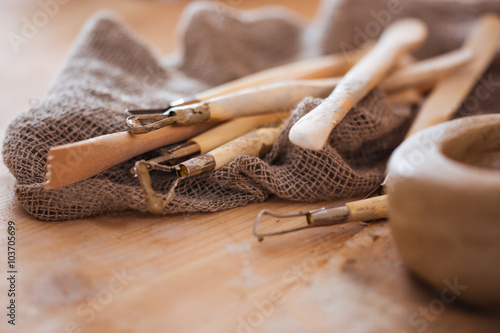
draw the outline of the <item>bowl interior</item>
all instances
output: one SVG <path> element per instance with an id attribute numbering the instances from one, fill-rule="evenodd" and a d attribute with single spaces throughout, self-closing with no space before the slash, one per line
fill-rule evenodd
<path id="1" fill-rule="evenodd" d="M 462 132 L 458 135 L 443 143 L 441 150 L 442 154 L 451 159 L 458 162 L 477 167 L 500 171 L 500 123 L 496 124 L 491 124 L 478 128 L 473 128 Z"/>

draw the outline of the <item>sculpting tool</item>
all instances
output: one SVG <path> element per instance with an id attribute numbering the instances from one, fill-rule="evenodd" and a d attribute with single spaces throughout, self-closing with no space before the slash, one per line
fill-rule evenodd
<path id="1" fill-rule="evenodd" d="M 324 207 L 306 212 L 300 212 L 288 214 L 280 214 L 267 210 L 262 210 L 258 215 L 253 228 L 254 235 L 261 241 L 266 237 L 280 235 L 310 228 L 329 226 L 347 223 L 347 222 L 380 219 L 387 217 L 388 205 L 386 198 L 380 196 L 333 206 Z M 281 219 L 305 216 L 307 224 L 302 226 L 275 232 L 262 233 L 257 231 L 259 222 L 265 214 Z"/>
<path id="2" fill-rule="evenodd" d="M 191 159 L 181 163 L 176 167 L 177 173 L 179 177 L 191 177 L 206 172 L 217 170 L 221 167 L 229 163 L 239 156 L 262 156 L 266 154 L 277 139 L 285 126 L 285 122 L 281 121 L 280 126 L 260 128 L 252 131 L 213 150 L 208 153 Z"/>
<path id="3" fill-rule="evenodd" d="M 228 121 L 209 130 L 185 142 L 166 149 L 161 156 L 145 161 L 140 161 L 148 166 L 148 170 L 157 170 L 167 172 L 175 171 L 175 166 L 172 166 L 177 162 L 206 153 L 231 141 L 245 134 L 254 129 L 278 120 L 283 119 L 289 116 L 289 112 L 278 112 L 269 114 L 238 118 Z M 135 167 L 132 170 L 133 174 L 136 174 Z"/>
<path id="4" fill-rule="evenodd" d="M 275 67 L 252 74 L 223 84 L 196 94 L 190 97 L 172 101 L 166 108 L 154 109 L 124 110 L 130 116 L 152 116 L 165 113 L 172 108 L 186 105 L 199 103 L 216 97 L 237 91 L 273 82 L 277 80 L 298 79 L 313 79 L 338 76 L 344 74 L 373 47 L 373 42 L 367 42 L 359 49 L 353 51 L 301 60 L 287 64 Z"/>
<path id="5" fill-rule="evenodd" d="M 151 178 L 146 173 L 150 170 L 157 170 L 171 172 L 175 170 L 176 166 L 168 165 L 170 161 L 205 153 L 250 130 L 279 115 L 263 115 L 250 117 L 238 118 L 216 127 L 182 144 L 177 145 L 160 156 L 148 161 L 141 161 L 140 164 L 143 169 L 140 179 L 140 183 L 146 196 L 151 198 L 154 192 L 150 186 L 150 181 L 144 181 Z M 282 105 L 294 104 L 304 97 L 325 94 L 341 79 L 325 79 L 310 81 L 291 81 L 274 84 L 240 93 L 228 97 L 215 98 L 219 101 L 225 101 L 226 106 L 242 107 L 253 103 L 260 106 L 267 104 L 268 108 L 272 109 Z M 402 82 L 402 86 L 409 86 L 410 82 L 420 83 L 433 80 L 455 69 L 459 65 L 464 65 L 472 59 L 470 52 L 459 52 L 455 51 L 450 53 L 416 63 L 404 69 L 406 75 L 399 75 L 397 70 L 389 79 L 393 82 Z M 389 100 L 395 103 L 419 103 L 422 95 L 415 89 L 409 89 L 388 96 Z M 189 164 L 183 167 L 186 174 L 201 172 L 196 162 L 196 171 L 192 171 Z M 132 171 L 137 176 L 137 170 L 135 166 Z M 274 95 L 271 102 L 268 95 Z M 442 60 L 450 58 L 449 63 Z M 397 87 L 397 84 L 391 83 L 392 87 Z M 148 198 L 147 202 L 155 201 Z M 411 70 L 414 65 L 417 70 Z M 158 207 L 157 203 L 151 206 Z"/>
<path id="6" fill-rule="evenodd" d="M 427 36 L 427 27 L 423 22 L 415 19 L 402 19 L 390 25 L 384 32 L 374 48 L 351 69 L 342 79 L 327 99 L 317 107 L 300 119 L 290 130 L 289 138 L 292 143 L 306 149 L 321 150 L 325 144 L 332 130 L 344 117 L 349 110 L 372 90 L 376 85 L 380 83 L 397 62 L 401 56 L 410 52 L 422 45 Z"/>
<path id="7" fill-rule="evenodd" d="M 147 151 L 175 142 L 174 138 L 181 141 L 183 137 L 169 136 L 166 131 L 156 133 L 155 135 L 138 139 L 125 132 L 95 138 L 85 141 L 65 145 L 53 148 L 49 152 L 47 182 L 46 189 L 51 189 L 77 182 L 92 176 L 108 168 Z M 200 104 L 171 108 L 169 114 L 178 113 L 189 123 L 201 120 L 199 114 L 189 120 L 186 112 L 195 113 L 200 109 L 214 111 L 223 119 L 237 115 L 267 112 L 292 108 L 303 98 L 308 96 L 319 97 L 326 97 L 342 78 L 303 80 L 291 80 L 248 89 L 215 98 Z M 399 70 L 389 77 L 391 87 L 408 86 L 412 83 L 417 84 L 427 81 L 432 81 L 456 68 L 459 64 L 464 65 L 472 58 L 462 51 L 460 58 L 455 55 L 459 52 L 454 52 L 414 63 L 405 68 Z M 416 103 L 420 102 L 420 96 L 415 90 L 411 91 L 407 91 L 391 93 L 388 98 L 395 103 Z M 164 117 L 157 123 L 144 126 L 133 132 L 145 133 L 165 126 L 162 121 L 172 122 L 173 118 L 157 115 L 140 115 L 132 117 L 138 119 L 156 117 Z M 74 167 L 75 161 L 83 158 L 81 151 L 87 151 L 84 157 L 85 161 L 79 161 L 79 168 Z M 195 134 L 210 127 L 200 127 L 200 131 L 189 132 Z M 178 123 L 186 124 L 177 118 Z"/>
<path id="8" fill-rule="evenodd" d="M 166 136 L 167 131 L 155 133 L 155 135 L 138 139 L 125 132 L 117 133 L 79 142 L 52 148 L 49 152 L 48 159 L 46 189 L 52 189 L 74 183 L 90 177 L 130 158 L 150 150 L 181 140 L 186 137 Z M 253 90 L 246 90 L 215 99 L 213 103 L 215 111 L 223 118 L 232 117 L 231 108 L 235 105 L 239 105 L 242 114 L 249 114 L 279 109 L 285 109 L 297 103 L 303 97 L 310 95 L 320 97 L 325 96 L 341 79 L 330 79 L 306 81 L 302 80 L 277 83 L 268 86 Z M 201 94 L 204 98 L 215 95 L 214 91 L 232 91 L 236 87 L 248 86 L 252 82 L 261 82 L 270 81 L 273 74 L 276 78 L 291 77 L 295 75 L 306 77 L 313 77 L 327 73 L 339 73 L 351 63 L 350 58 L 355 60 L 357 56 L 354 52 L 346 57 L 334 56 L 328 56 L 319 59 L 319 65 L 310 60 L 278 67 L 238 80 L 233 88 L 230 84 L 223 84 L 223 88 L 212 89 L 205 93 Z M 430 80 L 454 68 L 458 61 L 450 61 L 448 66 L 443 60 L 437 67 L 433 58 L 409 66 L 417 66 L 417 70 L 407 70 L 407 75 L 399 75 L 399 70 L 394 74 L 399 76 L 406 85 L 416 78 L 425 76 Z M 406 94 L 402 96 L 398 93 L 395 97 L 397 102 L 407 102 L 414 103 L 418 101 L 415 95 Z M 209 128 L 215 124 L 200 127 L 189 133 L 195 135 Z M 189 106 L 173 108 L 170 112 L 177 110 L 194 110 Z M 137 131 L 142 133 L 150 131 L 150 126 Z M 301 70 L 297 64 L 305 64 L 305 69 Z M 468 61 L 467 56 L 462 56 L 462 61 Z M 450 56 L 443 55 L 444 60 Z M 85 150 L 85 157 L 81 154 Z M 428 68 L 434 68 L 431 72 Z M 179 133 L 179 129 L 173 132 Z"/>
<path id="9" fill-rule="evenodd" d="M 178 178 L 174 182 L 168 193 L 162 196 L 158 196 L 152 189 L 151 184 L 151 180 L 147 164 L 143 161 L 138 161 L 135 166 L 137 176 L 143 190 L 148 208 L 153 213 L 161 213 L 164 207 L 170 203 L 173 198 L 175 188 L 177 187 L 182 179 L 192 177 L 204 173 L 216 170 L 229 163 L 239 156 L 262 156 L 267 153 L 279 136 L 286 124 L 282 120 L 278 126 L 260 128 L 252 131 L 221 146 L 203 155 L 190 159 L 175 166 Z"/>
<path id="10" fill-rule="evenodd" d="M 439 81 L 420 109 L 417 118 L 408 132 L 407 137 L 418 131 L 449 119 L 463 102 L 486 69 L 492 61 L 496 53 L 500 39 L 500 18 L 494 14 L 486 14 L 480 18 L 462 47 L 473 52 L 475 56 L 473 61 L 463 68 L 453 73 Z M 388 195 L 381 195 L 372 198 L 364 199 L 335 206 L 322 208 L 304 213 L 288 214 L 278 214 L 264 210 L 258 216 L 255 222 L 253 232 L 256 237 L 260 240 L 268 236 L 278 235 L 308 228 L 318 227 L 362 220 L 376 220 L 388 217 Z M 307 225 L 297 228 L 277 232 L 261 233 L 257 231 L 259 221 L 265 213 L 278 217 L 306 216 Z"/>
<path id="11" fill-rule="evenodd" d="M 174 126 L 163 128 L 157 132 L 138 136 L 128 132 L 119 132 L 69 144 L 57 146 L 50 149 L 47 158 L 45 190 L 49 190 L 75 183 L 93 176 L 109 168 L 136 156 L 157 148 L 170 144 L 188 139 L 216 125 L 216 122 L 183 126 Z"/>
<path id="12" fill-rule="evenodd" d="M 473 59 L 474 54 L 469 48 L 462 48 L 440 55 L 412 63 L 396 71 L 385 79 L 383 81 L 380 86 L 385 92 L 391 92 L 426 84 L 430 82 L 434 82 L 461 68 Z"/>
<path id="13" fill-rule="evenodd" d="M 120 132 L 50 148 L 47 158 L 47 169 L 45 189 L 49 190 L 68 185 L 91 177 L 101 172 L 138 155 L 165 145 L 183 141 L 213 127 L 216 123 L 210 124 L 199 124 L 189 127 L 167 129 L 155 132 L 143 137 L 136 136 L 129 132 Z M 344 74 L 371 46 L 368 44 L 359 50 L 342 54 L 331 55 L 303 60 L 262 71 L 213 88 L 194 96 L 193 99 L 198 100 L 207 99 L 237 90 L 275 81 L 279 79 L 315 78 L 335 76 Z M 132 112 L 144 115 L 156 110 L 137 110 Z M 179 100 L 170 104 L 182 104 L 188 102 Z M 165 107 L 159 111 L 165 111 Z"/>
<path id="14" fill-rule="evenodd" d="M 137 115 L 129 117 L 127 121 L 130 131 L 136 134 L 146 133 L 170 125 L 184 125 L 213 120 L 224 120 L 278 110 L 291 109 L 305 97 L 317 97 L 322 98 L 327 97 L 338 84 L 342 81 L 342 77 L 311 80 L 288 80 L 242 90 L 210 99 L 203 102 L 174 107 L 163 113 L 154 115 Z M 410 102 L 415 101 L 415 94 L 399 94 L 399 90 L 416 86 L 430 82 L 435 82 L 441 77 L 468 63 L 472 58 L 471 51 L 466 49 L 452 52 L 411 64 L 397 71 L 388 77 L 381 85 L 391 92 L 398 91 L 397 100 L 401 102 L 410 97 Z"/>

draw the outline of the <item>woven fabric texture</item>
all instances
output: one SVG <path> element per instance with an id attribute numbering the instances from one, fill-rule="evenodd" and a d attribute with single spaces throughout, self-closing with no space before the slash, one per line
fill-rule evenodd
<path id="1" fill-rule="evenodd" d="M 44 99 L 37 105 L 19 114 L 8 128 L 3 149 L 4 161 L 16 179 L 15 191 L 19 202 L 32 216 L 45 221 L 67 220 L 132 209 L 147 213 L 145 201 L 137 180 L 130 176 L 129 170 L 137 160 L 156 156 L 157 152 L 148 153 L 116 166 L 91 178 L 69 186 L 49 191 L 44 190 L 46 156 L 50 147 L 125 130 L 124 109 L 158 108 L 177 98 L 186 97 L 215 85 L 270 67 L 302 58 L 346 50 L 380 34 L 384 26 L 401 16 L 413 16 L 425 20 L 431 28 L 430 40 L 416 56 L 427 57 L 459 47 L 475 19 L 484 11 L 500 12 L 497 1 L 402 1 L 397 12 L 390 7 L 394 1 L 324 1 L 315 22 L 306 24 L 289 11 L 275 7 L 246 12 L 238 11 L 214 2 L 194 2 L 188 6 L 181 21 L 183 49 L 179 57 L 159 58 L 131 31 L 117 18 L 107 13 L 100 13 L 89 20 L 76 41 L 69 57 Z M 294 201 L 317 201 L 361 196 L 376 187 L 383 177 L 386 161 L 392 151 L 400 142 L 411 121 L 412 113 L 408 108 L 394 108 L 389 105 L 383 92 L 375 90 L 356 106 L 333 132 L 325 149 L 319 152 L 307 151 L 292 145 L 287 138 L 289 128 L 302 116 L 320 103 L 320 99 L 306 98 L 294 110 L 285 130 L 264 159 L 242 156 L 220 170 L 183 181 L 177 189 L 173 201 L 164 209 L 163 214 L 186 212 L 211 212 L 263 201 L 271 195 Z M 500 94 L 493 92 L 500 84 L 500 64 L 498 56 L 481 83 L 491 92 L 488 98 L 477 98 L 473 91 L 456 116 L 494 112 L 500 101 Z M 160 194 L 167 193 L 174 177 L 164 173 L 152 172 L 153 188 Z"/>

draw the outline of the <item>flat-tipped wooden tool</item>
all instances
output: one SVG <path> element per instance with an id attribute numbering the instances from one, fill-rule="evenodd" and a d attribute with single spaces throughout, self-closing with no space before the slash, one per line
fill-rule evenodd
<path id="1" fill-rule="evenodd" d="M 50 149 L 47 158 L 47 169 L 45 189 L 49 190 L 68 185 L 86 179 L 133 157 L 157 148 L 188 139 L 212 127 L 216 124 L 212 122 L 187 126 L 173 126 L 162 128 L 156 132 L 140 135 L 136 135 L 126 132 L 115 133 L 74 143 L 58 146 Z"/>
<path id="2" fill-rule="evenodd" d="M 402 55 L 406 54 L 422 45 L 427 36 L 427 28 L 424 22 L 414 19 L 402 19 L 390 25 L 384 32 L 375 47 L 363 58 L 345 75 L 331 94 L 324 102 L 302 118 L 291 128 L 289 136 L 291 143 L 306 149 L 321 150 L 325 144 L 332 130 L 344 117 L 349 110 L 372 90 L 384 78 L 397 62 Z"/>

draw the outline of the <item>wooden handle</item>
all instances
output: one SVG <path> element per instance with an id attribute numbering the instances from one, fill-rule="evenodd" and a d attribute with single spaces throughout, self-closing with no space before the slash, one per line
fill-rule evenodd
<path id="1" fill-rule="evenodd" d="M 375 220 L 389 217 L 388 216 L 388 200 L 387 195 L 383 195 L 374 197 L 346 203 L 349 210 L 349 221 L 364 221 Z"/>
<path id="2" fill-rule="evenodd" d="M 498 45 L 500 38 L 500 20 L 498 16 L 494 14 L 487 14 L 482 16 L 465 42 L 463 48 L 474 53 L 474 59 L 462 69 L 446 77 L 439 82 L 432 91 L 419 112 L 407 135 L 407 137 L 415 133 L 420 130 L 445 121 L 450 119 L 463 102 L 493 59 L 498 49 Z"/>
<path id="3" fill-rule="evenodd" d="M 247 89 L 234 93 L 218 97 L 207 101 L 206 104 L 209 107 L 211 119 L 220 120 L 225 120 L 243 116 L 247 116 L 269 112 L 274 112 L 280 110 L 289 110 L 298 104 L 304 98 L 309 96 L 318 97 L 326 97 L 341 79 L 333 77 L 332 79 L 310 80 L 293 80 L 278 82 L 254 88 Z"/>
<path id="4" fill-rule="evenodd" d="M 450 73 L 455 71 L 470 62 L 473 58 L 473 53 L 471 50 L 462 48 L 445 54 L 414 63 L 399 70 L 384 80 L 381 85 L 382 89 L 388 92 L 407 88 L 431 82 L 445 76 Z"/>
<path id="5" fill-rule="evenodd" d="M 209 152 L 213 157 L 216 163 L 215 170 L 233 161 L 236 157 L 244 155 L 255 156 L 260 156 L 266 153 L 271 147 L 277 139 L 283 129 L 285 124 L 283 124 L 277 127 L 270 127 L 257 129 L 224 145 Z"/>
<path id="6" fill-rule="evenodd" d="M 215 122 L 185 126 L 171 126 L 163 128 L 151 133 L 136 135 L 126 132 L 115 133 L 74 143 L 58 146 L 50 149 L 47 158 L 47 169 L 45 189 L 48 190 L 71 184 L 93 176 L 107 169 L 138 155 L 163 146 L 185 140 L 216 125 Z"/>
<path id="7" fill-rule="evenodd" d="M 289 112 L 278 112 L 269 114 L 237 118 L 220 125 L 197 136 L 190 140 L 196 142 L 200 148 L 200 153 L 203 154 L 245 134 L 254 129 L 271 122 L 274 122 L 289 116 Z"/>
<path id="8" fill-rule="evenodd" d="M 401 56 L 417 48 L 425 41 L 427 34 L 426 25 L 421 21 L 414 19 L 403 19 L 392 24 L 385 30 L 381 38 L 374 48 L 349 71 L 342 79 L 329 97 L 321 104 L 301 119 L 292 127 L 289 137 L 290 141 L 296 145 L 306 149 L 321 150 L 326 142 L 332 129 L 340 122 L 348 111 L 374 88 L 385 76 Z"/>
<path id="9" fill-rule="evenodd" d="M 273 83 L 228 94 L 205 101 L 210 110 L 211 118 L 219 120 L 226 120 L 241 116 L 246 116 L 281 109 L 290 109 L 307 96 L 326 98 L 342 79 L 342 77 L 335 78 L 310 80 L 290 80 Z M 434 57 L 421 61 L 412 63 L 398 70 L 383 81 L 381 85 L 383 89 L 389 92 L 397 91 L 398 95 L 393 96 L 398 101 L 404 101 L 410 98 L 410 102 L 417 103 L 422 99 L 413 89 L 411 93 L 399 94 L 403 90 L 430 82 L 435 82 L 440 78 L 461 66 L 465 65 L 473 59 L 472 52 L 467 49 L 461 49 L 446 54 Z"/>
<path id="10" fill-rule="evenodd" d="M 422 93 L 417 89 L 415 88 L 408 88 L 408 89 L 388 94 L 387 97 L 388 100 L 392 105 L 403 104 L 417 105 L 421 103 L 423 99 Z"/>
<path id="11" fill-rule="evenodd" d="M 244 89 L 273 82 L 277 80 L 294 79 L 311 79 L 340 76 L 344 74 L 368 52 L 373 47 L 373 43 L 368 43 L 360 49 L 354 51 L 302 60 L 292 63 L 279 66 L 246 76 L 218 86 L 195 95 L 193 99 L 204 101 L 219 96 Z"/>

